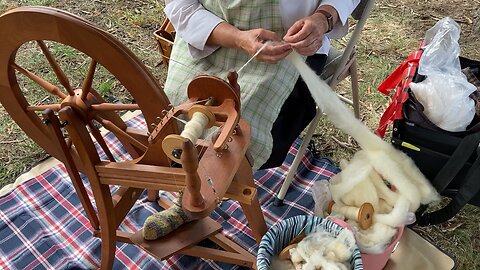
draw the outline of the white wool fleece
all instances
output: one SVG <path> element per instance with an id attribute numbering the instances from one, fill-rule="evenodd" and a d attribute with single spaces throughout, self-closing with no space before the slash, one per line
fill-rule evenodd
<path id="1" fill-rule="evenodd" d="M 410 209 L 413 213 L 421 202 L 425 204 L 439 199 L 439 195 L 431 184 L 421 173 L 412 161 L 406 155 L 378 137 L 366 126 L 362 122 L 355 118 L 351 110 L 344 105 L 329 86 L 314 73 L 305 63 L 298 53 L 292 52 L 287 58 L 299 71 L 317 104 L 333 124 L 354 138 L 366 154 L 366 161 L 381 175 L 397 187 L 398 191 L 402 196 L 406 196 L 411 203 Z M 345 183 L 341 191 L 345 193 L 344 189 L 353 188 L 353 186 L 346 177 L 341 176 L 341 182 Z M 361 181 L 358 178 L 354 181 Z M 359 171 L 356 173 L 363 173 Z"/>

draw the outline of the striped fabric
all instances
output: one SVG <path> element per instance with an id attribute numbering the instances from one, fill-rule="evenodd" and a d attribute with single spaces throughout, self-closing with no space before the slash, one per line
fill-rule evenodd
<path id="1" fill-rule="evenodd" d="M 58 165 L 19 186 L 11 192 L 0 198 L 0 269 L 96 269 L 100 263 L 100 239 L 92 237 L 92 231 L 78 198 L 63 166 Z M 329 179 L 338 170 L 328 159 L 315 159 L 308 151 L 281 208 L 275 207 L 273 203 L 275 193 L 280 189 L 281 183 L 299 146 L 299 141 L 292 148 L 284 164 L 279 168 L 255 172 L 255 182 L 258 187 L 259 196 L 265 218 L 269 227 L 289 217 L 300 215 L 312 215 L 314 203 L 311 196 L 310 188 L 316 180 Z M 237 266 L 185 256 L 174 256 L 165 261 L 158 261 L 134 245 L 118 242 L 114 269 L 245 269 Z M 221 223 L 224 229 L 223 234 L 247 249 L 254 255 L 259 247 L 252 236 L 240 206 L 236 201 L 226 201 L 210 216 Z M 121 230 L 133 232 L 139 229 L 147 217 L 160 209 L 158 205 L 147 201 L 145 193 L 137 202 L 121 226 Z M 115 136 L 107 134 L 106 139 L 116 158 L 120 160 L 128 159 L 126 152 L 121 148 Z M 142 117 L 136 117 L 127 123 L 135 127 L 144 126 Z M 162 195 L 171 198 L 176 194 L 166 193 Z M 202 245 L 213 245 L 208 240 Z M 84 182 L 88 185 L 84 176 Z"/>
<path id="2" fill-rule="evenodd" d="M 269 229 L 262 239 L 259 248 L 257 258 L 257 264 L 258 270 L 268 270 L 270 266 L 270 258 L 274 255 L 278 255 L 282 249 L 289 245 L 292 240 L 303 231 L 306 234 L 320 230 L 320 229 L 336 237 L 343 229 L 341 226 L 329 220 L 314 216 L 299 215 L 284 220 Z M 363 269 L 361 256 L 358 247 L 350 258 L 349 262 L 353 270 L 361 270 Z"/>

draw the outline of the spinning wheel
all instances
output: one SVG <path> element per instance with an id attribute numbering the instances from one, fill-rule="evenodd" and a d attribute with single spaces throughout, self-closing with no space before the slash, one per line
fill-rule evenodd
<path id="1" fill-rule="evenodd" d="M 0 16 L 0 35 L 6 39 L 0 44 L 0 101 L 10 115 L 29 136 L 49 153 L 64 163 L 96 236 L 102 239 L 101 269 L 111 269 L 115 253 L 115 241 L 122 241 L 138 245 L 154 256 L 162 260 L 176 253 L 185 254 L 254 267 L 256 258 L 220 234 L 221 226 L 207 216 L 215 209 L 219 198 L 225 197 L 239 200 L 255 237 L 259 242 L 266 229 L 252 177 L 251 166 L 245 155 L 250 135 L 249 125 L 239 117 L 240 94 L 234 73 L 229 74 L 228 82 L 212 76 L 200 76 L 192 80 L 188 88 L 188 101 L 176 107 L 171 107 L 167 98 L 153 77 L 139 60 L 125 47 L 111 36 L 83 19 L 60 10 L 42 7 L 25 7 L 12 10 Z M 178 185 L 184 187 L 181 204 L 184 212 L 192 221 L 167 235 L 153 241 L 143 239 L 141 230 L 135 234 L 118 231 L 118 227 L 144 189 L 178 191 Z M 74 88 L 69 77 L 62 69 L 51 49 L 56 44 L 70 47 L 89 58 L 88 68 L 81 79 L 81 86 Z M 95 89 L 95 76 L 100 66 L 111 73 L 125 88 L 135 100 L 136 104 L 107 103 Z M 23 67 L 16 57 L 26 43 L 36 43 L 61 87 L 35 72 Z M 128 161 L 118 161 L 109 150 L 99 130 L 99 124 L 114 133 L 133 159 Z M 139 130 L 128 127 L 117 112 L 126 110 L 141 110 L 149 130 Z M 50 102 L 33 103 L 26 96 L 23 80 L 34 82 L 51 95 Z M 203 129 L 214 125 L 220 128 L 217 136 L 212 143 L 198 138 Z M 87 175 L 92 189 L 97 210 L 95 211 L 79 176 L 79 170 Z M 190 115 L 193 128 L 187 128 L 178 136 L 176 118 L 181 115 Z M 212 250 L 194 245 L 207 237 L 226 250 Z M 103 160 L 95 146 L 95 140 L 108 158 Z M 111 194 L 110 185 L 121 186 L 115 194 Z M 173 161 L 180 164 L 181 168 L 173 166 Z M 159 202 L 164 206 L 168 206 L 169 202 Z M 194 132 L 188 134 L 187 129 Z"/>
<path id="2" fill-rule="evenodd" d="M 101 117 L 109 122 L 98 121 L 102 124 L 110 123 L 109 129 L 114 131 L 119 138 L 126 138 L 118 134 L 120 130 L 127 131 L 127 127 L 114 111 L 121 109 L 131 109 L 140 108 L 145 118 L 148 128 L 154 122 L 159 110 L 166 109 L 169 102 L 156 81 L 136 57 L 126 48 L 111 36 L 82 19 L 66 12 L 42 7 L 17 8 L 1 16 L 0 34 L 5 38 L 0 49 L 0 86 L 0 100 L 9 114 L 30 137 L 50 154 L 63 161 L 54 140 L 49 134 L 46 127 L 35 112 L 50 108 L 57 112 L 62 106 L 70 105 L 82 114 L 85 122 L 90 122 Z M 83 86 L 79 89 L 73 88 L 67 74 L 65 74 L 47 46 L 45 41 L 52 41 L 70 46 L 90 57 L 90 68 L 84 77 Z M 91 88 L 94 78 L 96 65 L 101 65 L 111 73 L 126 89 L 133 97 L 138 105 L 121 105 L 104 103 L 103 99 Z M 41 50 L 64 89 L 56 86 L 31 71 L 25 69 L 15 62 L 15 57 L 18 49 L 24 44 L 31 41 L 36 41 Z M 20 86 L 17 79 L 20 74 L 35 82 L 53 95 L 57 97 L 56 102 L 47 105 L 41 104 L 36 106 L 28 103 Z M 137 150 L 146 149 L 137 144 Z"/>

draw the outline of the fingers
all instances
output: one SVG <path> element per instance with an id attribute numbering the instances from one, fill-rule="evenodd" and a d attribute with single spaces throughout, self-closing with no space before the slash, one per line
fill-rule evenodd
<path id="1" fill-rule="evenodd" d="M 247 52 L 253 57 L 256 53 L 255 59 L 259 61 L 270 63 L 275 63 L 286 57 L 292 50 L 292 46 L 289 44 L 284 42 L 280 42 L 278 35 L 274 32 L 268 30 L 262 29 L 255 29 L 249 30 L 243 32 L 242 42 L 240 47 Z M 266 44 L 265 42 L 270 42 Z"/>
<path id="2" fill-rule="evenodd" d="M 280 41 L 280 39 L 276 33 L 268 30 L 262 29 L 256 29 L 256 39 L 263 41 Z"/>
<path id="3" fill-rule="evenodd" d="M 304 24 L 303 20 L 298 20 L 300 21 L 295 22 L 287 31 L 283 39 L 287 42 L 295 42 L 297 37 L 296 34 L 300 32 L 302 29 L 304 25 Z"/>
<path id="4" fill-rule="evenodd" d="M 310 56 L 316 53 L 322 45 L 323 41 L 323 40 L 317 37 L 310 37 L 308 38 L 295 44 L 291 44 L 294 49 L 300 54 L 306 56 Z"/>
<path id="5" fill-rule="evenodd" d="M 274 64 L 286 57 L 292 50 L 291 46 L 290 45 L 285 43 L 280 43 L 282 44 L 267 45 L 255 58 L 256 60 L 269 63 Z"/>
<path id="6" fill-rule="evenodd" d="M 309 23 L 303 20 L 296 21 L 289 29 L 283 39 L 285 41 L 289 43 L 295 43 L 303 40 L 309 36 L 313 30 L 313 26 Z"/>
<path id="7" fill-rule="evenodd" d="M 322 42 L 324 33 L 323 29 L 320 24 L 312 17 L 306 17 L 294 23 L 287 32 L 287 33 L 284 37 L 284 41 L 290 43 L 292 47 L 299 53 L 307 56 L 312 55 L 322 46 Z"/>

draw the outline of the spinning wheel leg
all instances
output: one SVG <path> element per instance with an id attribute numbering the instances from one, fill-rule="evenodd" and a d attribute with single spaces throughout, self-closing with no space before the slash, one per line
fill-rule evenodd
<path id="1" fill-rule="evenodd" d="M 261 239 L 266 232 L 267 228 L 263 214 L 260 205 L 257 194 L 255 194 L 251 204 L 240 203 L 241 206 L 247 219 L 248 223 L 257 242 L 260 243 Z M 242 162 L 236 175 L 236 181 L 240 183 L 244 184 L 248 186 L 255 187 L 253 176 L 252 168 L 249 162 L 245 156 Z"/>
<path id="2" fill-rule="evenodd" d="M 61 120 L 68 123 L 65 127 L 72 138 L 73 142 L 84 141 L 84 144 L 77 144 L 77 149 L 84 162 L 86 163 L 84 169 L 89 178 L 98 211 L 98 217 L 100 224 L 101 250 L 101 269 L 111 269 L 115 258 L 116 242 L 116 230 L 118 226 L 117 221 L 118 217 L 122 217 L 121 220 L 123 220 L 121 211 L 116 210 L 113 203 L 112 196 L 109 185 L 101 184 L 100 180 L 93 164 L 98 164 L 99 158 L 92 148 L 94 148 L 93 142 L 86 140 L 86 138 L 89 134 L 84 124 L 76 114 L 71 107 L 66 107 L 59 111 L 59 115 Z"/>
<path id="3" fill-rule="evenodd" d="M 153 202 L 157 201 L 159 190 L 157 190 L 149 189 L 147 192 L 148 201 Z"/>
<path id="4" fill-rule="evenodd" d="M 105 218 L 101 218 L 100 222 L 101 229 L 100 233 L 101 241 L 101 264 L 100 268 L 105 270 L 112 269 L 115 257 L 116 245 L 116 231 L 115 224 L 112 224 L 112 222 Z M 99 216 L 103 216 L 102 213 L 99 213 Z"/>

